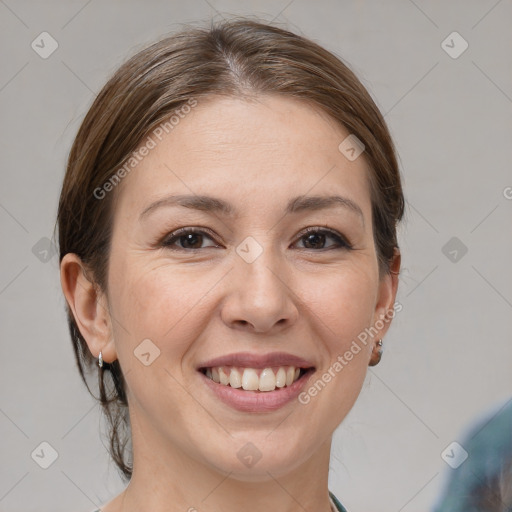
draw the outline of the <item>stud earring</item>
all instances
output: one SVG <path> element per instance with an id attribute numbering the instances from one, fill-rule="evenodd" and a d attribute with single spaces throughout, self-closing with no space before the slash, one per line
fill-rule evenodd
<path id="1" fill-rule="evenodd" d="M 101 369 L 103 367 L 103 363 L 102 352 L 100 351 L 99 353 L 98 364 Z"/>

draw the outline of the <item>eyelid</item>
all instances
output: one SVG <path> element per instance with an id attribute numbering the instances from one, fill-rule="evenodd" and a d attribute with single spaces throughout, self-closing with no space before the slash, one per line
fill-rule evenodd
<path id="1" fill-rule="evenodd" d="M 353 246 L 347 238 L 336 230 L 331 228 L 327 226 L 317 225 L 319 226 L 311 226 L 300 231 L 297 237 L 296 241 L 298 241 L 305 236 L 311 232 L 316 233 L 327 233 L 332 237 L 341 241 L 341 246 L 337 248 L 343 249 L 344 248 L 348 250 L 353 249 Z M 321 252 L 323 249 L 317 250 L 309 249 L 315 252 Z"/>
<path id="2" fill-rule="evenodd" d="M 163 247 L 170 248 L 178 250 L 187 251 L 196 251 L 200 249 L 186 249 L 179 247 L 174 247 L 172 243 L 167 243 L 171 240 L 174 242 L 183 236 L 189 233 L 197 233 L 203 235 L 207 235 L 212 241 L 218 245 L 215 239 L 215 236 L 212 231 L 208 228 L 200 226 L 190 226 L 186 227 L 180 228 L 168 233 L 163 237 L 159 243 Z"/>
<path id="3" fill-rule="evenodd" d="M 186 249 L 173 245 L 180 237 L 190 233 L 197 233 L 206 236 L 217 245 L 205 247 L 203 249 L 220 246 L 216 241 L 216 236 L 209 228 L 201 226 L 187 226 L 175 230 L 165 235 L 158 243 L 161 247 L 179 251 L 198 251 L 202 249 Z M 333 249 L 339 249 L 352 250 L 353 246 L 347 238 L 336 230 L 327 226 L 317 225 L 307 227 L 300 231 L 292 245 L 300 241 L 302 238 L 310 233 L 324 233 L 336 240 L 337 246 L 320 249 L 315 249 L 299 248 L 306 251 L 321 252 Z"/>

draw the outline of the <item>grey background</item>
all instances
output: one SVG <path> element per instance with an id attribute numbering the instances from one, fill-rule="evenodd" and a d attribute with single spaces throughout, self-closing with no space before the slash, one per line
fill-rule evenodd
<path id="1" fill-rule="evenodd" d="M 440 455 L 454 439 L 462 443 L 462 432 L 485 411 L 495 411 L 512 396 L 512 314 L 512 229 L 512 183 L 512 61 L 511 0 L 433 2 L 402 0 L 385 1 L 297 0 L 237 2 L 233 0 L 149 1 L 28 1 L 0 0 L 0 39 L 3 61 L 0 70 L 1 148 L 0 203 L 1 262 L 0 271 L 1 342 L 0 403 L 0 511 L 47 511 L 92 510 L 124 488 L 107 454 L 99 410 L 79 379 L 68 337 L 58 274 L 58 257 L 44 251 L 52 232 L 66 156 L 84 113 L 108 77 L 125 58 L 163 34 L 180 28 L 180 24 L 247 14 L 278 23 L 311 38 L 345 59 L 366 85 L 386 117 L 398 149 L 408 205 L 407 218 L 399 233 L 404 265 L 398 297 L 403 306 L 386 338 L 383 362 L 370 371 L 358 403 L 336 433 L 331 462 L 330 487 L 350 511 L 399 512 L 430 510 L 451 470 Z M 43 60 L 30 46 L 42 31 L 48 31 L 60 46 L 51 56 Z M 455 30 L 470 44 L 467 50 L 454 60 L 440 44 Z M 45 440 L 59 455 L 49 469 L 42 469 L 30 455 Z M 457 51 L 461 42 L 448 42 Z"/>

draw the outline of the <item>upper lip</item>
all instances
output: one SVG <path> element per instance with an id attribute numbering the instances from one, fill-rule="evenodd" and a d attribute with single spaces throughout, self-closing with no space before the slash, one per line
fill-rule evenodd
<path id="1" fill-rule="evenodd" d="M 314 367 L 313 363 L 300 357 L 290 354 L 282 352 L 276 352 L 264 354 L 257 354 L 244 352 L 234 353 L 218 357 L 205 361 L 198 365 L 197 369 L 225 366 L 233 366 L 260 369 L 279 366 L 292 366 L 302 368 L 309 368 Z"/>

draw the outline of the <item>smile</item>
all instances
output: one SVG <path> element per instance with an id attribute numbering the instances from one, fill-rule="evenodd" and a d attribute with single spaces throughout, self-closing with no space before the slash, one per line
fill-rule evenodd
<path id="1" fill-rule="evenodd" d="M 306 373 L 308 369 L 291 366 L 270 367 L 261 369 L 230 366 L 219 366 L 217 367 L 210 367 L 201 369 L 202 373 L 211 380 L 222 385 L 237 389 L 241 388 L 246 391 L 251 391 L 268 392 L 290 386 Z"/>
<path id="2" fill-rule="evenodd" d="M 228 354 L 201 362 L 196 367 L 201 380 L 211 396 L 228 406 L 241 412 L 258 413 L 268 413 L 295 402 L 298 396 L 317 369 L 313 361 L 286 352 L 275 352 L 263 354 L 244 352 Z"/>

